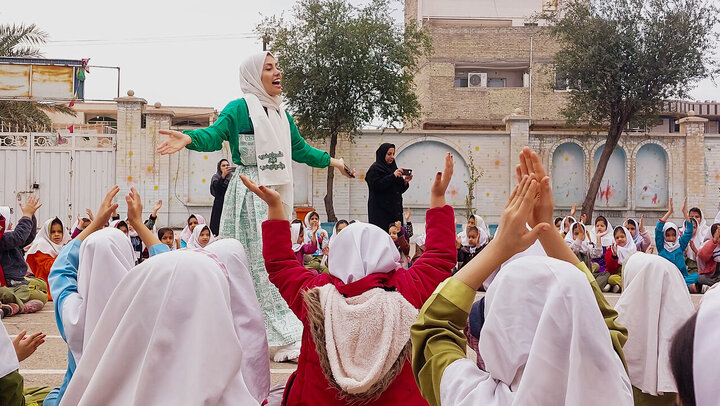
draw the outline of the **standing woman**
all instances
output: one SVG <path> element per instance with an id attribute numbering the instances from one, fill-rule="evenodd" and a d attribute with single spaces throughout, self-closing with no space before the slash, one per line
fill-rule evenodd
<path id="1" fill-rule="evenodd" d="M 241 174 L 262 185 L 271 186 L 280 193 L 286 218 L 290 219 L 293 208 L 293 184 L 291 160 L 320 168 L 331 166 L 339 169 L 346 176 L 343 159 L 330 158 L 328 153 L 316 149 L 307 144 L 301 136 L 292 118 L 281 105 L 282 73 L 274 56 L 266 51 L 252 55 L 243 62 L 240 68 L 240 85 L 245 97 L 228 104 L 213 125 L 204 129 L 179 131 L 159 130 L 170 137 L 157 148 L 160 154 L 173 154 L 185 147 L 192 150 L 209 152 L 222 149 L 222 141 L 228 141 L 231 150 L 232 160 L 238 166 L 229 183 L 224 200 L 219 232 L 220 237 L 231 237 L 240 241 L 246 249 L 256 293 L 262 309 L 269 346 L 285 346 L 276 352 L 275 360 L 280 361 L 296 358 L 299 354 L 302 325 L 295 315 L 291 312 L 275 286 L 270 283 L 262 257 L 261 223 L 267 219 L 267 205 L 244 186 L 236 174 Z"/>
<path id="2" fill-rule="evenodd" d="M 217 172 L 212 177 L 210 189 L 211 194 L 214 198 L 211 215 L 210 225 L 210 229 L 213 235 L 219 235 L 220 222 L 224 200 L 224 197 L 230 181 L 232 173 L 230 169 L 230 165 L 228 159 L 221 159 L 217 165 Z"/>
<path id="3" fill-rule="evenodd" d="M 395 145 L 388 143 L 384 143 L 376 150 L 376 160 L 368 170 L 365 177 L 369 190 L 368 209 L 369 223 L 374 224 L 384 230 L 388 229 L 389 224 L 403 220 L 402 194 L 409 188 L 409 184 L 413 174 L 403 175 L 403 170 L 398 167 L 395 161 Z"/>

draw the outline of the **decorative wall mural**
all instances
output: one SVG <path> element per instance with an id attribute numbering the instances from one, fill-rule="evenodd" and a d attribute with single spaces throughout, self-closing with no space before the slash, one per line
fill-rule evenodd
<path id="1" fill-rule="evenodd" d="M 627 205 L 627 184 L 626 161 L 626 154 L 622 148 L 616 147 L 610 157 L 596 197 L 596 207 L 603 207 L 608 208 L 619 207 L 623 207 Z M 598 149 L 594 156 L 594 162 L 593 171 L 596 167 L 604 148 L 604 146 Z"/>
<path id="2" fill-rule="evenodd" d="M 453 156 L 455 164 L 453 176 L 446 193 L 447 204 L 457 208 L 463 207 L 468 190 L 465 182 L 471 177 L 466 163 L 456 150 L 442 143 L 433 141 L 423 141 L 414 144 L 402 150 L 396 157 L 398 167 L 413 169 L 413 179 L 408 190 L 403 195 L 403 205 L 410 207 L 429 207 L 429 187 L 437 172 L 443 170 L 445 153 L 450 152 Z"/>
<path id="3" fill-rule="evenodd" d="M 584 198 L 586 189 L 585 170 L 585 160 L 583 151 L 581 147 L 574 143 L 568 142 L 557 147 L 553 153 L 551 179 L 556 206 L 570 206 L 581 203 Z"/>
<path id="4" fill-rule="evenodd" d="M 635 165 L 635 181 L 636 185 L 635 194 L 635 199 L 636 207 L 641 208 L 662 208 L 667 207 L 668 201 L 667 154 L 665 150 L 660 146 L 652 142 L 641 147 L 637 154 Z"/>

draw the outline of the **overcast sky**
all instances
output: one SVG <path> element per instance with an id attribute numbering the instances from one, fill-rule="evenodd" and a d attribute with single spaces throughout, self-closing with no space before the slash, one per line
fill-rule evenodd
<path id="1" fill-rule="evenodd" d="M 91 58 L 90 65 L 120 66 L 120 92 L 123 96 L 128 89 L 133 89 L 136 96 L 144 98 L 151 104 L 158 101 L 165 105 L 210 106 L 220 110 L 226 104 L 240 95 L 238 80 L 238 65 L 246 54 L 263 48 L 253 31 L 263 16 L 290 12 L 296 0 L 243 0 L 237 1 L 203 0 L 179 0 L 172 2 L 125 0 L 121 2 L 104 0 L 66 3 L 48 0 L 22 1 L 4 1 L 0 10 L 0 23 L 34 23 L 50 35 L 50 42 L 41 47 L 46 57 L 72 59 Z M 117 94 L 117 79 L 115 70 L 92 69 L 86 80 L 86 99 L 112 99 Z M 718 88 L 707 79 L 700 83 L 691 95 L 699 100 L 719 99 Z M 402 13 L 398 9 L 395 14 L 399 19 Z M 393 5 L 399 8 L 403 3 L 398 2 Z"/>

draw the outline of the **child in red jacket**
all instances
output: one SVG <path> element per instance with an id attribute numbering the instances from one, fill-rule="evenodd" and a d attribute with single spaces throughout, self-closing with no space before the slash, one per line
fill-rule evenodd
<path id="1" fill-rule="evenodd" d="M 241 175 L 242 182 L 269 205 L 268 220 L 263 225 L 263 255 L 270 278 L 304 326 L 301 351 L 297 369 L 287 382 L 282 404 L 295 405 L 338 405 L 356 402 L 372 405 L 427 405 L 416 385 L 410 363 L 410 328 L 420 308 L 440 282 L 450 276 L 456 261 L 453 208 L 446 205 L 444 196 L 453 171 L 453 159 L 448 153 L 443 174 L 438 173 L 432 186 L 430 209 L 427 213 L 427 230 L 426 251 L 408 270 L 400 267 L 400 255 L 387 232 L 373 225 L 361 223 L 351 224 L 333 239 L 329 267 L 330 274 L 316 274 L 298 264 L 290 244 L 290 231 L 278 192 L 255 184 Z"/>

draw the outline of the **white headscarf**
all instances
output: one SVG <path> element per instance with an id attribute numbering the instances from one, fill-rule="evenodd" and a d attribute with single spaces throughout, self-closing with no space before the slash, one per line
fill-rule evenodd
<path id="1" fill-rule="evenodd" d="M 704 294 L 699 308 L 696 322 L 693 349 L 693 375 L 696 404 L 700 406 L 714 406 L 720 404 L 720 385 L 718 385 L 718 351 L 717 346 L 720 341 L 720 324 L 718 324 L 718 315 L 720 315 L 720 289 L 711 289 Z"/>
<path id="2" fill-rule="evenodd" d="M 603 247 L 607 247 L 611 246 L 614 242 L 613 231 L 614 230 L 607 218 L 603 217 L 607 226 L 605 234 L 601 238 L 601 243 Z M 593 242 L 597 242 L 597 232 L 596 227 L 593 227 L 591 235 L 592 235 Z M 596 219 L 594 224 L 597 224 L 597 219 Z"/>
<path id="3" fill-rule="evenodd" d="M 641 235 L 641 231 L 639 228 L 639 223 L 635 220 L 631 218 L 627 218 L 625 222 L 625 227 L 627 228 L 628 223 L 632 222 L 635 226 L 636 231 L 634 235 L 631 234 L 638 250 L 642 247 L 643 239 Z"/>
<path id="4" fill-rule="evenodd" d="M 206 248 L 207 252 L 216 256 L 220 262 L 224 264 L 228 273 L 229 285 L 230 305 L 235 327 L 244 355 L 242 362 L 242 371 L 249 390 L 253 396 L 258 402 L 262 402 L 268 397 L 270 385 L 270 366 L 268 354 L 268 343 L 262 314 L 255 290 L 246 253 L 242 244 L 237 240 L 229 238 L 219 240 Z"/>
<path id="5" fill-rule="evenodd" d="M 328 265 L 330 274 L 340 279 L 346 284 L 356 281 L 370 274 L 377 273 L 388 273 L 400 268 L 400 254 L 389 234 L 378 227 L 370 224 L 357 222 L 344 228 L 330 243 L 330 249 L 334 254 L 329 256 Z"/>
<path id="6" fill-rule="evenodd" d="M 547 255 L 540 241 L 536 240 L 532 245 L 525 250 L 514 255 L 509 259 L 503 263 L 500 267 L 496 269 L 487 277 L 483 283 L 483 288 L 487 291 L 492 283 L 499 272 L 509 264 L 514 261 L 520 258 L 528 256 L 547 256 Z M 500 227 L 496 232 L 496 239 L 500 232 Z M 528 225 L 525 226 L 530 230 L 533 229 Z"/>
<path id="7" fill-rule="evenodd" d="M 62 248 L 62 247 L 70 241 L 70 236 L 64 227 L 62 221 L 56 217 L 46 221 L 37 234 L 26 254 L 26 256 L 39 252 L 38 251 L 56 258 Z M 50 238 L 50 229 L 54 220 L 59 220 L 63 235 L 60 244 L 55 244 Z"/>
<path id="8" fill-rule="evenodd" d="M 581 253 L 587 253 L 591 249 L 591 245 L 590 236 L 583 224 L 576 222 L 571 225 L 570 232 L 565 236 L 565 240 L 568 245 L 577 247 Z M 577 227 L 582 227 L 584 235 L 584 239 L 574 239 L 574 229 Z"/>
<path id="9" fill-rule="evenodd" d="M 479 340 L 479 347 L 484 359 L 487 372 L 481 371 L 469 360 L 464 370 L 448 367 L 442 378 L 443 382 L 466 382 L 468 373 L 476 374 L 481 383 L 462 392 L 463 404 L 492 405 L 492 406 L 541 404 L 554 405 L 633 405 L 631 385 L 620 358 L 614 351 L 610 335 L 585 274 L 569 263 L 547 257 L 529 256 L 515 260 L 507 265 L 487 291 L 485 306 L 485 322 Z M 446 399 L 441 389 L 441 401 L 452 403 L 451 399 Z M 458 396 L 447 390 L 449 397 Z"/>
<path id="10" fill-rule="evenodd" d="M 471 217 L 475 219 L 476 228 L 478 229 L 479 233 L 478 242 L 479 246 L 485 246 L 489 241 L 490 232 L 484 220 L 481 216 L 477 215 L 471 215 Z M 461 239 L 461 245 L 465 246 L 469 246 L 469 241 L 467 235 L 467 226 L 456 236 Z"/>
<path id="11" fill-rule="evenodd" d="M 217 240 L 213 235 L 208 225 L 204 224 L 200 225 L 200 224 L 195 227 L 193 231 L 189 241 L 187 241 L 187 248 L 193 248 L 200 249 L 208 247 L 211 244 Z M 210 234 L 210 238 L 207 244 L 202 246 L 199 241 L 200 235 L 204 229 L 208 230 Z"/>
<path id="12" fill-rule="evenodd" d="M 698 222 L 695 218 L 691 218 L 694 228 L 694 235 L 691 239 L 698 251 L 701 249 L 705 242 L 711 238 L 710 232 L 710 228 L 705 222 L 704 217 Z M 698 263 L 699 270 L 705 267 L 701 260 L 693 250 L 691 249 L 689 243 L 686 249 L 686 254 L 689 259 L 694 260 Z"/>
<path id="13" fill-rule="evenodd" d="M 291 223 L 290 228 L 291 226 L 291 238 L 292 248 L 295 253 L 299 252 L 304 244 L 300 244 L 297 242 L 300 236 L 301 228 L 302 230 L 302 225 L 299 223 Z"/>
<path id="14" fill-rule="evenodd" d="M 679 241 L 681 236 L 678 229 L 677 225 L 672 222 L 666 222 L 663 227 L 664 249 L 668 252 L 672 252 L 681 247 Z M 665 239 L 666 233 L 668 229 L 674 229 L 676 234 L 676 240 L 673 242 L 669 242 Z"/>
<path id="15" fill-rule="evenodd" d="M 19 369 L 19 364 L 16 352 L 12 341 L 2 321 L 0 321 L 0 379 L 11 373 Z"/>
<path id="16" fill-rule="evenodd" d="M 61 314 L 66 340 L 76 362 L 80 361 L 85 347 L 96 327 L 99 318 L 106 306 L 108 299 L 117 286 L 124 275 L 135 265 L 134 255 L 131 243 L 127 236 L 119 230 L 114 228 L 104 228 L 93 233 L 81 243 L 79 252 L 78 283 L 78 292 L 70 295 L 65 299 Z"/>
<path id="17" fill-rule="evenodd" d="M 5 226 L 7 230 L 11 229 L 12 224 L 13 224 L 11 216 L 12 216 L 11 210 L 10 207 L 6 206 L 0 206 L 0 215 L 1 215 L 6 219 L 6 223 Z"/>
<path id="18" fill-rule="evenodd" d="M 186 245 L 190 239 L 192 235 L 192 231 L 190 229 L 189 225 L 186 225 L 182 231 L 181 234 L 181 240 L 185 241 Z M 206 220 L 205 219 L 202 215 L 196 214 L 191 214 L 191 216 L 194 216 L 198 222 L 197 226 L 195 227 L 206 224 Z"/>
<path id="19" fill-rule="evenodd" d="M 287 220 L 291 217 L 293 207 L 292 160 L 291 136 L 289 121 L 285 111 L 282 107 L 280 96 L 270 96 L 265 89 L 261 81 L 266 56 L 273 55 L 268 52 L 259 52 L 251 55 L 240 64 L 240 86 L 247 104 L 250 118 L 253 124 L 256 159 L 258 171 L 259 184 L 272 187 L 280 193 L 286 214 Z"/>
<path id="20" fill-rule="evenodd" d="M 561 222 L 561 227 L 560 231 L 561 233 L 565 233 L 565 228 L 566 219 L 569 223 L 570 230 L 573 224 L 577 222 L 574 217 L 570 216 L 565 216 Z"/>
<path id="21" fill-rule="evenodd" d="M 628 328 L 628 339 L 623 348 L 632 384 L 643 392 L 656 396 L 663 393 L 678 392 L 670 366 L 669 352 L 673 336 L 679 327 L 691 317 L 695 310 L 684 279 L 673 264 L 663 257 L 638 252 L 628 260 L 623 269 L 624 290 L 615 307 L 618 313 L 617 322 Z"/>
<path id="22" fill-rule="evenodd" d="M 624 264 L 627 259 L 633 254 L 637 252 L 637 248 L 630 232 L 623 226 L 618 226 L 612 231 L 613 239 L 616 229 L 622 229 L 625 234 L 626 238 L 626 242 L 624 246 L 620 246 L 616 244 L 617 250 L 618 261 L 620 265 Z"/>
<path id="23" fill-rule="evenodd" d="M 202 250 L 180 250 L 150 258 L 128 273 L 111 297 L 85 352 L 61 401 L 61 405 L 129 405 L 133 404 L 210 405 L 259 405 L 248 390 L 243 378 L 242 362 L 245 355 L 237 333 L 231 309 L 228 278 L 221 265 Z"/>

